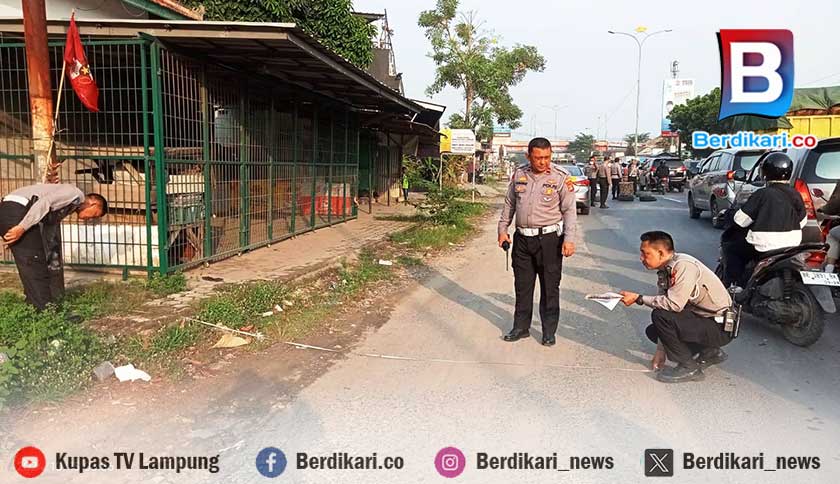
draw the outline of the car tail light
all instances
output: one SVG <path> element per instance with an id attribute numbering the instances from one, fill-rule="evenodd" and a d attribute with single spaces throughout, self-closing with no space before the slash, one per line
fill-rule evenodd
<path id="1" fill-rule="evenodd" d="M 677 171 L 684 172 L 686 171 L 686 167 L 684 166 L 682 166 L 678 168 Z"/>
<path id="2" fill-rule="evenodd" d="M 588 186 L 590 185 L 590 181 L 586 178 L 582 178 L 575 181 L 574 182 L 575 185 L 582 186 Z"/>
<path id="3" fill-rule="evenodd" d="M 809 267 L 813 268 L 817 268 L 821 267 L 825 261 L 826 255 L 827 255 L 825 251 L 815 251 L 811 252 L 810 256 L 805 260 L 805 264 Z"/>
<path id="4" fill-rule="evenodd" d="M 727 174 L 727 180 L 731 180 L 730 181 L 734 179 L 735 172 L 733 171 L 728 171 Z"/>
<path id="5" fill-rule="evenodd" d="M 797 179 L 794 186 L 795 190 L 799 193 L 802 199 L 805 206 L 808 219 L 816 219 L 816 213 L 815 208 L 810 192 L 810 190 L 806 182 L 802 179 Z"/>

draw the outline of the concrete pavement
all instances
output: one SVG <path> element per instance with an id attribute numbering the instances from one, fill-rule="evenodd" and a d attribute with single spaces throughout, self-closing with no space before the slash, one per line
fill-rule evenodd
<path id="1" fill-rule="evenodd" d="M 487 222 L 481 235 L 460 252 L 436 262 L 433 276 L 421 282 L 394 310 L 389 321 L 290 402 L 270 407 L 260 414 L 230 412 L 231 428 L 219 475 L 191 471 L 183 474 L 101 472 L 78 477 L 78 482 L 168 482 L 263 482 L 254 465 L 258 452 L 269 445 L 283 450 L 291 463 L 277 482 L 314 483 L 387 483 L 446 482 L 433 467 L 436 453 L 443 447 L 456 446 L 466 455 L 467 469 L 453 482 L 474 483 L 571 483 L 644 482 L 643 451 L 648 448 L 674 448 L 679 461 L 682 451 L 711 456 L 730 451 L 746 457 L 764 452 L 767 468 L 775 468 L 776 456 L 818 456 L 821 464 L 817 471 L 684 471 L 677 465 L 675 482 L 834 483 L 840 470 L 840 333 L 833 319 L 822 340 L 809 349 L 798 348 L 784 341 L 777 328 L 750 321 L 740 338 L 727 347 L 731 359 L 721 366 L 709 369 L 703 382 L 667 386 L 654 380 L 647 368 L 654 346 L 643 337 L 650 310 L 619 306 L 612 312 L 582 298 L 587 293 L 623 288 L 650 294 L 655 290 L 655 274 L 644 271 L 638 260 L 638 237 L 644 230 L 663 229 L 674 234 L 678 250 L 698 255 L 707 265 L 715 262 L 719 232 L 711 228 L 708 219 L 690 220 L 681 193 L 656 202 L 612 203 L 610 208 L 579 218 L 585 238 L 574 257 L 566 260 L 562 285 L 562 310 L 557 347 L 541 347 L 537 311 L 530 339 L 511 344 L 500 339 L 510 327 L 514 301 L 512 272 L 505 272 L 503 253 L 495 246 L 494 219 Z M 526 451 L 537 457 L 557 454 L 561 467 L 568 469 L 570 456 L 612 457 L 612 469 L 555 471 L 476 470 L 476 454 L 483 451 L 500 457 Z M 318 457 L 341 451 L 356 455 L 401 456 L 405 461 L 404 470 L 297 470 L 294 464 L 298 451 Z M 169 449 L 168 453 L 210 451 L 211 447 L 198 439 L 189 448 Z M 126 434 L 115 436 L 111 444 L 130 449 L 136 437 Z M 163 431 L 154 436 L 162 447 L 180 437 Z M 56 423 L 61 432 L 73 432 L 71 423 Z M 193 431 L 201 435 L 204 423 L 198 421 Z"/>

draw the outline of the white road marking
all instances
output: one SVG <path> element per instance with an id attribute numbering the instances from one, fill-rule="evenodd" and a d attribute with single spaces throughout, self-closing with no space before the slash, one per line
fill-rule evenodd
<path id="1" fill-rule="evenodd" d="M 680 203 L 681 204 L 686 202 L 682 200 L 673 199 L 668 197 L 664 197 L 660 197 L 666 200 L 668 200 L 676 203 Z"/>

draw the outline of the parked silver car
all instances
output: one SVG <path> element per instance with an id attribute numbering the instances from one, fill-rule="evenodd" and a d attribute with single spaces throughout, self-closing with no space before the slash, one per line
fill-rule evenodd
<path id="1" fill-rule="evenodd" d="M 731 206 L 735 199 L 735 194 L 744 182 L 734 180 L 735 172 L 741 170 L 746 173 L 751 170 L 765 150 L 749 150 L 729 148 L 715 151 L 701 163 L 699 171 L 689 182 L 689 189 L 687 199 L 690 218 L 697 219 L 703 211 L 708 210 L 712 213 L 712 224 L 717 228 L 722 228 L 723 221 L 719 219 L 718 214 Z"/>
<path id="2" fill-rule="evenodd" d="M 574 186 L 576 201 L 576 205 L 582 215 L 588 215 L 590 211 L 589 181 L 581 167 L 574 165 L 565 164 L 563 165 L 555 165 L 561 170 L 567 173 L 572 179 Z"/>
<path id="3" fill-rule="evenodd" d="M 803 231 L 803 242 L 822 242 L 823 239 L 816 211 L 823 206 L 832 194 L 840 178 L 840 137 L 823 139 L 813 148 L 799 148 L 783 150 L 795 162 L 790 182 L 791 186 L 802 196 L 806 208 L 808 221 Z M 765 185 L 759 166 L 756 166 L 746 173 L 737 173 L 738 177 L 744 176 L 745 181 L 737 195 L 738 204 L 743 205 L 752 193 Z"/>

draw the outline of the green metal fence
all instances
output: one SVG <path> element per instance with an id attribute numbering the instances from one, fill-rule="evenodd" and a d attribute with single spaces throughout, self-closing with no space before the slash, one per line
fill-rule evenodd
<path id="1" fill-rule="evenodd" d="M 70 216 L 62 226 L 66 263 L 168 272 L 241 253 L 313 229 L 355 218 L 358 181 L 360 127 L 356 114 L 341 106 L 292 92 L 288 87 L 233 71 L 169 50 L 150 39 L 85 41 L 92 72 L 100 88 L 100 113 L 91 113 L 84 108 L 66 84 L 58 123 L 57 152 L 62 163 L 61 178 L 89 192 L 103 193 L 114 210 L 98 224 L 86 224 Z M 0 196 L 37 179 L 33 166 L 24 45 L 17 43 L 0 43 Z M 63 44 L 52 44 L 54 86 L 58 86 Z"/>

